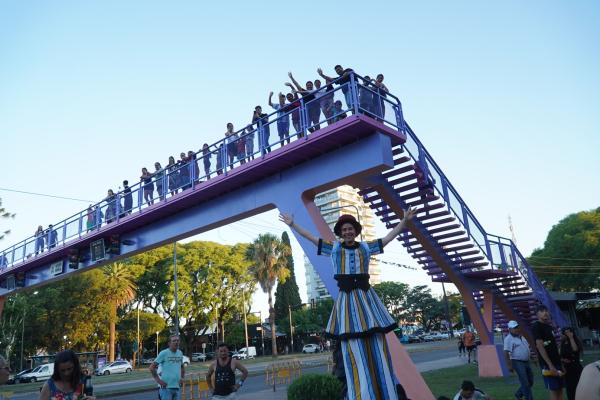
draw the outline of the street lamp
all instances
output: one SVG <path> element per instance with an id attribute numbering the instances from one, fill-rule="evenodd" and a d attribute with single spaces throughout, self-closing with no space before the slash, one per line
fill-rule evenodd
<path id="1" fill-rule="evenodd" d="M 248 337 L 247 320 L 245 297 L 243 287 L 242 288 L 242 294 L 243 302 L 242 306 L 243 310 L 244 324 L 245 340 L 246 346 L 246 355 L 250 354 L 249 353 L 248 347 L 249 347 Z"/>
<path id="2" fill-rule="evenodd" d="M 291 345 L 290 349 L 293 354 L 294 351 L 294 346 L 293 331 L 292 314 L 291 310 L 291 306 L 292 305 L 288 304 L 289 317 L 290 331 L 290 337 Z"/>

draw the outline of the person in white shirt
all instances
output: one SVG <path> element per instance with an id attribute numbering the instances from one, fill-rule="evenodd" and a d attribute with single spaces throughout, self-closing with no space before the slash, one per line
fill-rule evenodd
<path id="1" fill-rule="evenodd" d="M 461 389 L 455 396 L 452 400 L 493 400 L 485 394 L 482 390 L 475 387 L 473 381 L 464 380 L 461 385 Z"/>
<path id="2" fill-rule="evenodd" d="M 515 372 L 520 382 L 520 386 L 515 393 L 516 399 L 533 400 L 531 387 L 533 386 L 533 373 L 530 364 L 530 347 L 526 339 L 522 336 L 518 322 L 512 320 L 508 322 L 509 333 L 504 340 L 504 352 L 508 368 L 510 372 Z"/>

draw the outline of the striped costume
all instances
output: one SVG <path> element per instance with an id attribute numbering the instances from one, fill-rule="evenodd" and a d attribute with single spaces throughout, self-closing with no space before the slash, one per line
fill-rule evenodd
<path id="1" fill-rule="evenodd" d="M 348 398 L 361 400 L 397 399 L 394 379 L 385 336 L 386 333 L 395 329 L 397 325 L 369 283 L 368 269 L 370 256 L 384 252 L 381 240 L 366 242 L 357 242 L 351 247 L 339 242 L 334 243 L 319 239 L 318 255 L 331 255 L 335 271 L 334 277 L 337 281 L 340 291 L 336 300 L 324 334 L 340 340 L 348 389 Z"/>

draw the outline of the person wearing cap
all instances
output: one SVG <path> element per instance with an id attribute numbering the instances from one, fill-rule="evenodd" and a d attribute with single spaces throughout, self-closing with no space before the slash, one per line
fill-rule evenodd
<path id="1" fill-rule="evenodd" d="M 533 373 L 530 364 L 530 347 L 527 341 L 521 334 L 520 326 L 517 321 L 512 320 L 508 322 L 509 333 L 504 340 L 504 352 L 508 368 L 510 372 L 515 372 L 521 385 L 515 393 L 516 399 L 532 400 L 533 398 L 531 387 L 533 386 Z"/>
<path id="2" fill-rule="evenodd" d="M 318 238 L 295 223 L 292 215 L 280 214 L 280 219 L 299 234 L 317 246 L 317 254 L 330 256 L 333 263 L 336 281 L 340 290 L 333 307 L 329 321 L 325 330 L 325 335 L 340 341 L 341 354 L 347 379 L 347 399 L 399 399 L 395 388 L 396 382 L 393 376 L 391 362 L 385 338 L 385 334 L 395 329 L 397 325 L 369 283 L 369 261 L 371 256 L 383 253 L 383 248 L 399 235 L 416 213 L 412 208 L 403 213 L 405 217 L 384 237 L 373 241 L 359 242 L 355 241 L 362 229 L 361 224 L 351 215 L 341 215 L 333 228 L 335 235 L 341 239 L 333 242 Z"/>
<path id="3" fill-rule="evenodd" d="M 532 324 L 532 332 L 538 354 L 538 360 L 540 365 L 545 386 L 550 391 L 550 400 L 562 400 L 563 396 L 564 378 L 563 380 L 564 371 L 563 371 L 560 357 L 554 334 L 549 311 L 545 305 L 541 304 L 536 307 L 536 316 L 539 319 Z"/>

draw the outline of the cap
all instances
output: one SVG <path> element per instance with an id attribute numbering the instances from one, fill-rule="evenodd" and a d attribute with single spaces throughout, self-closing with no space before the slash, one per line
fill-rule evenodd
<path id="1" fill-rule="evenodd" d="M 508 328 L 511 329 L 518 327 L 519 325 L 517 321 L 512 320 L 508 322 Z"/>

